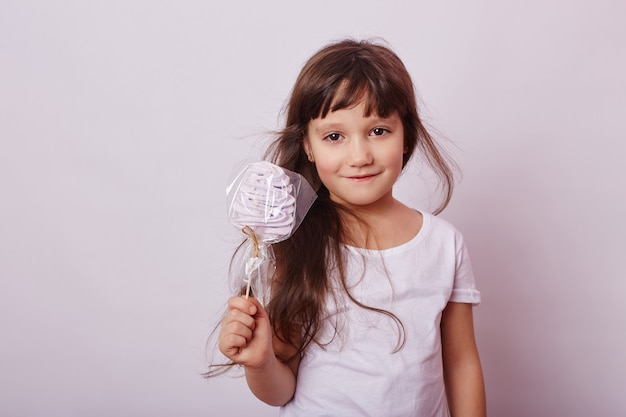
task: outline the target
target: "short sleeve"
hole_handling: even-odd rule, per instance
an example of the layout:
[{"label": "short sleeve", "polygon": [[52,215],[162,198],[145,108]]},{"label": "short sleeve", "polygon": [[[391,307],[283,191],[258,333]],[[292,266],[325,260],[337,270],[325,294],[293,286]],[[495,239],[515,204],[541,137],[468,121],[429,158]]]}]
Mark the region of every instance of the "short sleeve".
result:
[{"label": "short sleeve", "polygon": [[468,251],[461,234],[457,231],[456,240],[456,263],[454,283],[451,295],[449,301],[463,303],[469,303],[475,306],[481,303],[481,294],[477,289]]}]

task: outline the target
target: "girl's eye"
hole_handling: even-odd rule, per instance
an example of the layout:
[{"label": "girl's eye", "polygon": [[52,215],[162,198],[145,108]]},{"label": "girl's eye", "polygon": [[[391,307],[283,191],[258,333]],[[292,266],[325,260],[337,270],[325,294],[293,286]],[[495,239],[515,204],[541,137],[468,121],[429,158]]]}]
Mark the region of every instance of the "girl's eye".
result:
[{"label": "girl's eye", "polygon": [[331,133],[324,138],[330,141],[337,141],[341,139],[341,135],[338,133]]},{"label": "girl's eye", "polygon": [[375,136],[379,136],[383,135],[388,132],[388,130],[384,128],[380,127],[376,127],[378,128],[374,128],[371,132],[371,134]]}]

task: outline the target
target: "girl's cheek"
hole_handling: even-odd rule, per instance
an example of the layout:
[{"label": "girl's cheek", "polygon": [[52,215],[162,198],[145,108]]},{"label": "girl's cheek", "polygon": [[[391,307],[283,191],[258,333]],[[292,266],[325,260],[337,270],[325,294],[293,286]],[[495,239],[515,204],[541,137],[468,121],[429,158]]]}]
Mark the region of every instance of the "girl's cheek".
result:
[{"label": "girl's cheek", "polygon": [[335,171],[334,166],[334,164],[327,162],[329,161],[323,161],[325,160],[320,161],[316,159],[316,167],[318,174],[321,178],[329,175],[333,172]]}]

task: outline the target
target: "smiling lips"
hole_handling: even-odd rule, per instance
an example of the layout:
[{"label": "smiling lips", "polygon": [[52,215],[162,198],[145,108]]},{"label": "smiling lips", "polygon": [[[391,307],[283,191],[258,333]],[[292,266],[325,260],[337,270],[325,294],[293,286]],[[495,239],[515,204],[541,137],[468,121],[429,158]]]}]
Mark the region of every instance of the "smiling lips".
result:
[{"label": "smiling lips", "polygon": [[345,177],[349,179],[357,182],[365,181],[374,177],[379,174],[373,173],[371,174],[365,174],[350,176]]}]

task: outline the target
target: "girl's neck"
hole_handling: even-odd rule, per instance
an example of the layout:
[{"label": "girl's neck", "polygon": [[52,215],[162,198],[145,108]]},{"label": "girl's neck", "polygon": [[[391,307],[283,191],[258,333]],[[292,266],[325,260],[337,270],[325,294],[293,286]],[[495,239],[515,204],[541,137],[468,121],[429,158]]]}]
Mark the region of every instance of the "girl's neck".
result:
[{"label": "girl's neck", "polygon": [[353,210],[355,217],[347,215],[343,219],[346,232],[345,243],[352,246],[368,249],[381,250],[398,246],[411,240],[421,229],[423,219],[421,213],[405,205],[397,200],[393,199],[383,207],[377,207],[374,211],[363,208]]}]

